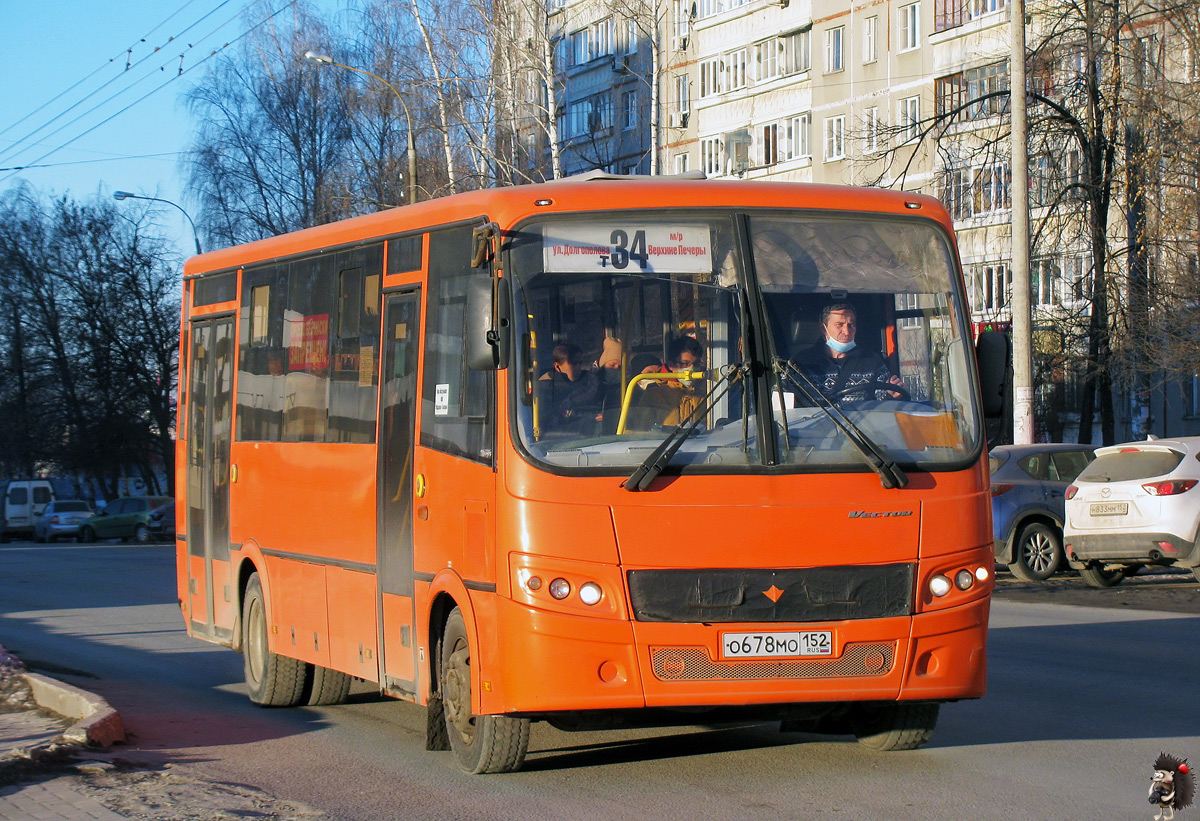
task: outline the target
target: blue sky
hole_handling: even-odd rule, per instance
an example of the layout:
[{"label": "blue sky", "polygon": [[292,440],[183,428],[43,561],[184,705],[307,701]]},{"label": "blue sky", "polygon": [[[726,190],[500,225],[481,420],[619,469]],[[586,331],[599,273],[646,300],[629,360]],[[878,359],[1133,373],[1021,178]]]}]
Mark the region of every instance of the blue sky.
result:
[{"label": "blue sky", "polygon": [[[126,0],[102,4],[94,0],[0,0],[0,24],[5,34],[5,74],[0,89],[0,193],[24,180],[46,196],[67,194],[79,200],[120,190],[172,200],[197,217],[198,206],[188,195],[179,165],[180,155],[191,139],[192,125],[183,97],[190,85],[205,75],[210,53],[245,32],[243,12],[251,0]],[[181,253],[193,252],[192,235],[183,218],[172,207],[161,206],[161,225],[178,240]],[[338,8],[337,0],[323,0],[318,7]],[[286,6],[286,0],[274,0],[272,7]]]}]

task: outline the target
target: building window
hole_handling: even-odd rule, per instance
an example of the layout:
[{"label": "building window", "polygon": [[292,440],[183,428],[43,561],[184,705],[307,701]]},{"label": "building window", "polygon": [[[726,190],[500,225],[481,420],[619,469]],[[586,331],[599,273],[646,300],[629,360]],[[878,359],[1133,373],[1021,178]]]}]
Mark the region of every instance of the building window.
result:
[{"label": "building window", "polygon": [[863,24],[863,53],[862,58],[864,64],[874,63],[877,59],[877,55],[876,38],[878,25],[878,20],[877,16],[869,16],[864,19]]},{"label": "building window", "polygon": [[771,39],[758,43],[755,47],[757,66],[757,79],[761,81],[771,80],[780,75],[780,62],[779,57],[782,49],[779,40]]},{"label": "building window", "polygon": [[789,74],[809,71],[811,67],[811,29],[806,29],[801,31],[794,32],[783,37],[784,51],[784,71]]},{"label": "building window", "polygon": [[845,155],[845,117],[840,115],[825,119],[825,152],[824,157],[825,161],[832,161],[844,159]]},{"label": "building window", "polygon": [[966,85],[967,99],[976,101],[967,106],[967,119],[977,119],[1007,112],[1008,108],[1008,97],[999,95],[982,99],[987,95],[1009,90],[1009,77],[1007,60],[965,71],[963,75]]},{"label": "building window", "polygon": [[724,5],[723,0],[698,0],[698,12],[697,16],[702,19],[708,17],[718,14],[724,10]]},{"label": "building window", "polygon": [[701,163],[702,169],[706,176],[717,176],[723,174],[723,160],[724,148],[722,138],[718,136],[700,139]]},{"label": "building window", "polygon": [[695,5],[689,0],[674,0],[673,7],[673,11],[674,33],[675,37],[687,37],[689,32],[689,26],[691,14],[691,10]]},{"label": "building window", "polygon": [[637,100],[637,92],[625,92],[622,97],[623,117],[623,129],[629,130],[637,128],[638,123]]},{"label": "building window", "polygon": [[578,66],[583,65],[590,61],[590,56],[589,39],[590,35],[588,29],[583,29],[574,32],[570,36],[572,65]]},{"label": "building window", "polygon": [[973,199],[971,195],[973,175],[971,169],[963,168],[954,168],[947,171],[945,176],[944,187],[940,198],[954,220],[959,221],[967,219],[973,216]]},{"label": "building window", "polygon": [[1063,301],[1077,303],[1090,301],[1092,285],[1090,260],[1087,255],[1068,255],[1063,261],[1064,285]]},{"label": "building window", "polygon": [[806,158],[811,156],[810,139],[810,126],[811,116],[808,112],[787,119],[788,159]]},{"label": "building window", "polygon": [[825,70],[827,74],[844,70],[843,51],[844,34],[845,30],[843,25],[826,30],[826,47]]},{"label": "building window", "polygon": [[761,155],[762,165],[767,166],[775,165],[779,161],[778,140],[778,133],[779,131],[777,122],[762,126],[761,133]]},{"label": "building window", "polygon": [[907,142],[918,139],[921,133],[920,116],[920,96],[915,96],[901,99],[899,105],[899,126],[901,127],[903,140]]},{"label": "building window", "polygon": [[920,3],[911,3],[899,8],[899,37],[898,50],[902,52],[916,49],[920,46],[919,13]]},{"label": "building window", "polygon": [[677,111],[682,114],[690,112],[689,91],[689,77],[685,74],[675,76],[675,91],[677,107]]},{"label": "building window", "polygon": [[1031,261],[1031,304],[1037,306],[1052,306],[1057,304],[1056,298],[1060,291],[1061,270],[1055,260],[1051,258],[1042,258]]},{"label": "building window", "polygon": [[682,174],[690,171],[690,154],[686,153],[674,154],[673,161],[673,169],[675,174]]},{"label": "building window", "polygon": [[699,67],[700,79],[700,97],[705,98],[720,93],[721,62],[720,58],[711,58],[701,62]]},{"label": "building window", "polygon": [[638,29],[636,20],[631,18],[627,22],[626,27],[625,50],[625,54],[632,55],[636,53],[638,48]]},{"label": "building window", "polygon": [[866,152],[871,153],[878,151],[879,147],[878,135],[879,131],[879,125],[878,108],[873,106],[865,108],[864,115],[864,148]]},{"label": "building window", "polygon": [[951,122],[962,119],[963,113],[959,110],[966,100],[966,81],[962,72],[935,79],[935,86],[936,113],[939,118],[951,118]]},{"label": "building window", "polygon": [[726,63],[728,84],[725,89],[731,90],[744,88],[747,84],[747,71],[748,53],[747,49],[740,49],[726,55]]},{"label": "building window", "polygon": [[613,22],[612,18],[607,18],[596,23],[591,26],[592,38],[591,58],[596,58],[613,54]]},{"label": "building window", "polygon": [[1011,209],[1011,171],[1008,163],[994,163],[980,168],[976,177],[975,195],[976,197],[975,214],[991,213],[995,211]]},{"label": "building window", "polygon": [[973,270],[972,283],[972,301],[975,312],[994,312],[1006,307],[1009,303],[1011,288],[1011,276],[1007,265],[1003,263],[979,265]]}]

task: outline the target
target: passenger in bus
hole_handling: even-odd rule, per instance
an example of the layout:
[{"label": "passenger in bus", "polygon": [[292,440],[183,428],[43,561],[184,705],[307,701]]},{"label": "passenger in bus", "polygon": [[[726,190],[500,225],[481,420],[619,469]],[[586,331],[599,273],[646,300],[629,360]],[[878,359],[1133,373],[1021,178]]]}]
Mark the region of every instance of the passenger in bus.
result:
[{"label": "passenger in bus", "polygon": [[564,343],[555,346],[552,351],[553,367],[541,376],[538,382],[541,425],[547,430],[587,435],[594,434],[601,403],[601,384],[598,373],[585,367],[582,351],[577,345]]},{"label": "passenger in bus", "polygon": [[[644,389],[637,403],[637,418],[645,425],[646,421],[667,426],[676,426],[686,421],[698,404],[703,394],[701,379],[683,378],[645,380],[640,383]],[[667,360],[665,364],[652,364],[644,367],[638,372],[646,374],[667,373],[695,373],[704,371],[704,351],[698,340],[690,336],[679,336],[670,342],[667,349]]]},{"label": "passenger in bus", "polygon": [[898,398],[900,393],[877,388],[854,390],[855,386],[888,383],[903,387],[903,381],[891,372],[881,353],[858,345],[855,338],[857,330],[856,311],[853,305],[847,302],[837,302],[826,306],[822,311],[820,323],[822,339],[810,347],[793,351],[790,358],[829,400],[840,405],[857,403],[870,399]]}]

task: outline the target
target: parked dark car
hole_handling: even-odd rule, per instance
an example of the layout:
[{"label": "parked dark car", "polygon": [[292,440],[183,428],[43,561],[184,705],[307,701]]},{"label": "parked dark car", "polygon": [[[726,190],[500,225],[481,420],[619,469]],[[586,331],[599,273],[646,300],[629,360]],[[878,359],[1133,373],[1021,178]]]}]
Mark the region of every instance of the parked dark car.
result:
[{"label": "parked dark car", "polygon": [[98,512],[81,527],[81,540],[86,541],[94,541],[98,539],[119,538],[123,541],[133,540],[142,543],[151,542],[152,535],[149,525],[150,515],[153,510],[173,501],[171,497],[148,496],[121,497],[110,502],[104,509]]},{"label": "parked dark car", "polygon": [[47,504],[34,522],[33,533],[35,542],[55,542],[58,538],[79,536],[82,524],[92,517],[94,511],[86,500],[56,500]]},{"label": "parked dark car", "polygon": [[175,502],[173,500],[151,511],[148,523],[152,536],[157,539],[173,540],[175,535]]},{"label": "parked dark car", "polygon": [[1007,565],[1013,575],[1026,581],[1044,581],[1065,566],[1063,543],[1064,501],[1067,487],[1094,457],[1092,446],[1073,444],[998,445],[989,453],[992,488],[993,535],[996,562]]}]

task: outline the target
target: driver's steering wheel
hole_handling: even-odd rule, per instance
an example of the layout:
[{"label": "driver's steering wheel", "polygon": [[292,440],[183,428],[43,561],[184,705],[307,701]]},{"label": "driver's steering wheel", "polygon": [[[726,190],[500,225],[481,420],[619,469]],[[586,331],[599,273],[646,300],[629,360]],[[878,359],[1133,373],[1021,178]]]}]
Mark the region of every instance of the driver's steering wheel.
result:
[{"label": "driver's steering wheel", "polygon": [[[889,391],[900,394],[900,401],[911,401],[911,394],[905,386],[877,379],[871,381],[847,386],[828,398],[833,402],[847,395],[863,391]],[[884,399],[895,399],[895,397],[888,396]]]}]

